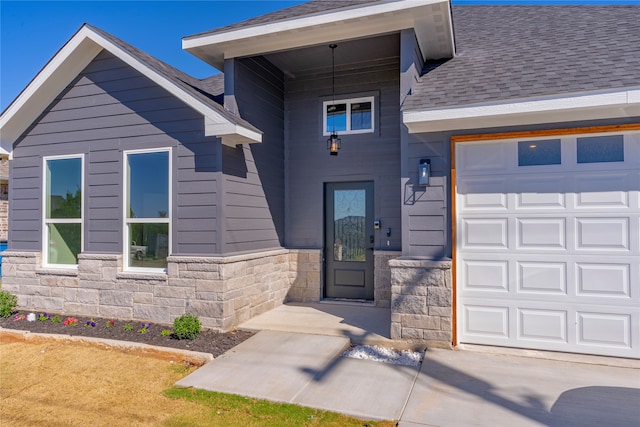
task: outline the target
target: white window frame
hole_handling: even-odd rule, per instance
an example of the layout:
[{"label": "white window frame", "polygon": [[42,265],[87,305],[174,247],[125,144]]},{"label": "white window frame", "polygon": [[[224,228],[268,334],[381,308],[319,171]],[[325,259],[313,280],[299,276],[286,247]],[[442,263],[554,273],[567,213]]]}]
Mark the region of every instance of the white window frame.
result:
[{"label": "white window frame", "polygon": [[[333,129],[328,128],[327,117],[327,106],[336,105],[346,104],[346,131],[335,131],[341,135],[356,134],[373,133],[375,130],[375,118],[376,114],[375,107],[375,96],[367,96],[369,97],[364,97],[345,99],[331,100],[323,102],[323,136],[327,136],[331,135]],[[371,129],[365,129],[351,130],[351,105],[357,103],[361,103],[364,102],[371,102]]]},{"label": "white window frame", "polygon": [[[68,223],[69,224],[75,224],[79,223],[81,227],[81,240],[80,253],[84,252],[84,228],[85,192],[84,184],[85,180],[85,167],[84,154],[49,156],[43,156],[42,171],[42,198],[41,202],[42,214],[42,252],[43,266],[47,268],[74,269],[78,269],[78,264],[54,264],[49,262],[49,224],[55,223],[60,224]],[[68,159],[80,159],[81,163],[81,180],[80,184],[81,194],[81,207],[80,218],[47,218],[46,206],[47,198],[47,162],[51,160],[66,160]]]},{"label": "white window frame", "polygon": [[[123,265],[125,271],[131,272],[148,273],[155,274],[167,272],[167,268],[152,268],[131,266],[131,261],[129,235],[129,225],[132,223],[164,223],[168,224],[168,241],[169,255],[171,255],[172,241],[172,203],[173,197],[172,154],[172,147],[165,148],[143,149],[123,151],[123,201],[122,205],[123,213],[123,256],[124,260]],[[132,154],[158,153],[160,152],[168,152],[168,210],[166,218],[129,218],[127,211],[129,196],[127,181],[128,181],[128,156]]]}]

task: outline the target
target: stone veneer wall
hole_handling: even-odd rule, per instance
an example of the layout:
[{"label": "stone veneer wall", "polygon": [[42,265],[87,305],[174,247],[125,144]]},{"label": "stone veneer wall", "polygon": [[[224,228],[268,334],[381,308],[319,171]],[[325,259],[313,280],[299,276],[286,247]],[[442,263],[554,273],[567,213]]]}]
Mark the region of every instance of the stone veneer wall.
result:
[{"label": "stone veneer wall", "polygon": [[[187,312],[198,314],[204,326],[223,330],[227,330],[286,301],[315,302],[321,300],[321,282],[322,250],[287,250],[283,249],[260,253],[225,257],[197,257],[169,256],[167,274],[155,274],[124,272],[122,256],[117,254],[80,254],[77,270],[41,268],[41,255],[37,252],[8,251],[4,253],[2,289],[18,296],[18,303],[21,308],[92,316],[147,320],[169,324],[177,317]],[[377,251],[375,255],[375,305],[379,307],[392,307],[392,269],[390,265],[401,253]]]},{"label": "stone veneer wall", "polygon": [[374,303],[376,307],[387,308],[391,306],[391,269],[388,262],[401,256],[401,252],[391,251],[374,251]]},{"label": "stone veneer wall", "polygon": [[8,251],[3,254],[3,276],[2,289],[18,296],[18,304],[21,308],[73,313],[78,315],[147,320],[163,323],[170,323],[177,317],[187,312],[198,314],[204,326],[224,330],[228,330],[248,319],[271,309],[284,302],[289,289],[290,271],[288,250],[276,250],[256,254],[222,257],[169,257],[167,274],[151,274],[122,272],[122,255],[110,254],[80,254],[78,270],[42,269],[40,253]]},{"label": "stone veneer wall", "polygon": [[322,250],[316,249],[289,249],[290,265],[290,270],[289,275],[291,285],[287,297],[287,301],[296,302],[317,302],[322,298],[321,291]]},{"label": "stone veneer wall", "polygon": [[451,260],[439,261],[418,259],[398,258],[389,262],[391,269],[391,339],[408,340],[424,343],[428,346],[452,348],[452,318],[453,314],[452,299],[452,285]]}]

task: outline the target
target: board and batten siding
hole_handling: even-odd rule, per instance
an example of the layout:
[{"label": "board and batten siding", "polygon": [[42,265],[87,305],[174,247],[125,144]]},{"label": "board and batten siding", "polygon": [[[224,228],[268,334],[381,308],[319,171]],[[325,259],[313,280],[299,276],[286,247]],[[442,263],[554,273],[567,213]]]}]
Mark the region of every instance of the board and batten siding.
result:
[{"label": "board and batten siding", "polygon": [[85,154],[84,217],[84,251],[96,253],[121,253],[123,248],[122,238],[123,204],[123,151],[128,150],[173,147],[173,254],[216,254],[216,224],[218,183],[221,172],[218,163],[220,144],[216,138],[204,136],[203,118],[156,84],[106,51],[102,51],[55,100],[15,144],[12,164],[11,225],[10,248],[16,250],[41,250],[42,168],[42,156]]},{"label": "board and batten siding", "polygon": [[225,69],[225,96],[226,102],[234,103],[243,119],[247,120],[263,132],[262,144],[245,144],[233,148],[224,146],[222,151],[223,187],[222,201],[224,208],[221,227],[223,234],[221,240],[224,253],[244,252],[282,247],[284,243],[284,89],[282,73],[262,57],[241,59],[230,59]]},{"label": "board and batten siding", "polygon": [[[382,229],[375,231],[375,250],[399,250],[401,245],[400,138],[400,120],[399,109],[400,89],[399,56],[391,56],[352,64],[344,63],[336,64],[335,81],[336,100],[367,96],[375,96],[375,128],[373,133],[341,135],[342,147],[337,156],[330,156],[326,146],[327,136],[323,136],[322,113],[323,101],[332,100],[332,75],[330,67],[301,74],[286,79],[286,111],[288,128],[287,143],[287,202],[286,246],[293,248],[323,248],[323,228],[324,184],[332,182],[374,181],[374,217],[382,221]],[[393,38],[399,49],[399,34],[387,36]],[[387,228],[391,229],[390,238],[385,237]]]}]

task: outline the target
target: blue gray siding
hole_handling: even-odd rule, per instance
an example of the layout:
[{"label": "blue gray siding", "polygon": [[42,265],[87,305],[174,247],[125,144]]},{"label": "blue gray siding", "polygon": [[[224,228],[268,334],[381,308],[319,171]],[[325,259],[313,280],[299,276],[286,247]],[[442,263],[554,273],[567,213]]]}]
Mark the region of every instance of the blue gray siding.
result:
[{"label": "blue gray siding", "polygon": [[[336,99],[341,99],[374,95],[376,104],[375,132],[371,134],[341,135],[342,148],[337,156],[330,156],[326,148],[326,136],[322,136],[322,102],[331,99],[332,87],[330,56],[326,56],[329,67],[321,70],[313,70],[286,80],[287,148],[286,170],[287,202],[286,246],[294,248],[323,248],[323,222],[324,184],[330,182],[374,181],[375,217],[382,221],[382,230],[376,231],[375,249],[398,250],[401,246],[400,138],[399,93],[399,59],[398,55],[355,64],[337,63],[335,80]],[[388,36],[395,39],[399,50],[399,34]],[[391,228],[391,237],[387,239],[385,233],[386,228]]]},{"label": "blue gray siding", "polygon": [[225,80],[225,102],[230,109],[237,108],[242,118],[249,121],[263,132],[263,143],[239,146],[235,148],[223,147],[222,155],[224,212],[220,229],[225,231],[221,237],[222,247],[225,253],[241,252],[281,247],[284,243],[284,88],[282,72],[261,57],[230,60],[226,67]]},{"label": "blue gray siding", "polygon": [[173,147],[173,254],[214,254],[218,252],[216,241],[217,188],[220,172],[218,161],[220,145],[216,138],[204,137],[203,118],[157,85],[109,53],[102,51],[56,99],[33,125],[16,143],[12,165],[12,190],[10,247],[14,249],[41,250],[42,156],[77,154],[85,154],[85,186],[84,190],[85,210],[85,252],[122,253],[123,150]]}]

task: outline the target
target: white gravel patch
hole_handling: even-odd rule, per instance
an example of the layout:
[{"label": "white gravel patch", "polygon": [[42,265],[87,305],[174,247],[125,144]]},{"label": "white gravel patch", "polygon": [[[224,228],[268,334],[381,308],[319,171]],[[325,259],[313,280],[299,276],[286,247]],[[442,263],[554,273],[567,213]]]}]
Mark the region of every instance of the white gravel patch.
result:
[{"label": "white gravel patch", "polygon": [[422,362],[424,352],[417,352],[409,350],[398,350],[376,346],[355,346],[345,351],[342,355],[344,357],[394,364],[410,366],[417,366]]}]

